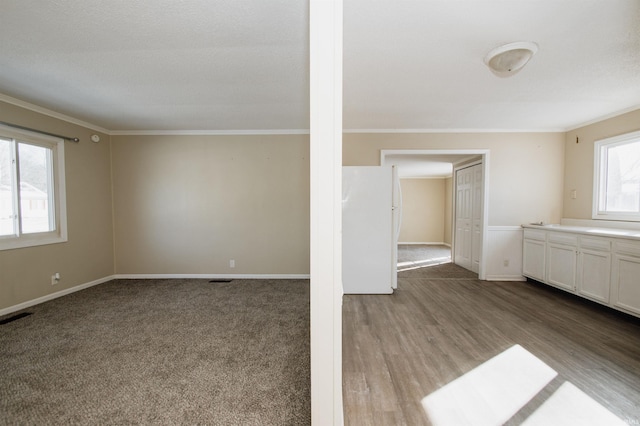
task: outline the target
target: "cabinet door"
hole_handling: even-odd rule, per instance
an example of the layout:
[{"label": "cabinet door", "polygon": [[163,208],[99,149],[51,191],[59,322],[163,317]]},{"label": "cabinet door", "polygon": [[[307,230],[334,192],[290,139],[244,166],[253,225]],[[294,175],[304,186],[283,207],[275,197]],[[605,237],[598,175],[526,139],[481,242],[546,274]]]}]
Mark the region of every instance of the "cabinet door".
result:
[{"label": "cabinet door", "polygon": [[609,302],[611,270],[611,256],[610,252],[605,252],[581,248],[578,260],[578,278],[577,293],[585,297],[604,303]]},{"label": "cabinet door", "polygon": [[523,246],[523,275],[539,281],[545,281],[545,242],[536,240],[524,239]]},{"label": "cabinet door", "polygon": [[548,243],[547,248],[547,282],[551,284],[567,290],[574,291],[576,280],[577,252],[576,247],[557,244],[552,243]]},{"label": "cabinet door", "polygon": [[636,314],[640,314],[640,257],[615,253],[613,260],[612,285],[611,293],[612,297],[612,304],[617,307],[630,311]]}]

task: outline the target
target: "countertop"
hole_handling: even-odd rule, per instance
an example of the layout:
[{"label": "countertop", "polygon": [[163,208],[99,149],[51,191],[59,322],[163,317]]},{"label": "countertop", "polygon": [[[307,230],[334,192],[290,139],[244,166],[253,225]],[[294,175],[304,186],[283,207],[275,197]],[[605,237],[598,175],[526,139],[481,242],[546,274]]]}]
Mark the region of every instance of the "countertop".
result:
[{"label": "countertop", "polygon": [[556,231],[595,236],[640,240],[640,230],[597,227],[572,226],[557,224],[523,224],[522,227],[527,228],[552,231]]}]

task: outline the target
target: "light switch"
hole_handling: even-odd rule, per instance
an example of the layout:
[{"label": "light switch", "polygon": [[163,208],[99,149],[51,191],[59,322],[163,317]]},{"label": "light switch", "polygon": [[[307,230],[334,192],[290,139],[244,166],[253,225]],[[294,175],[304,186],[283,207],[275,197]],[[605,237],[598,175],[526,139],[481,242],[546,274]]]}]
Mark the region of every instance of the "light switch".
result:
[{"label": "light switch", "polygon": [[570,198],[572,199],[576,199],[577,197],[577,192],[575,189],[570,191]]}]

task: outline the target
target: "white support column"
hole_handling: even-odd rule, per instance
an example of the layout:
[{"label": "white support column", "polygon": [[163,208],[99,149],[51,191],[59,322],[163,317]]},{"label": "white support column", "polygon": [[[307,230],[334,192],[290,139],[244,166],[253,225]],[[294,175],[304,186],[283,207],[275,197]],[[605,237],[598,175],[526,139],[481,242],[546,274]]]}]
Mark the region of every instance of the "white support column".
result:
[{"label": "white support column", "polygon": [[310,0],[310,213],[311,331],[311,408],[313,425],[343,425],[342,389],[342,275],[341,256],[342,234],[341,230],[342,146],[342,0]]}]

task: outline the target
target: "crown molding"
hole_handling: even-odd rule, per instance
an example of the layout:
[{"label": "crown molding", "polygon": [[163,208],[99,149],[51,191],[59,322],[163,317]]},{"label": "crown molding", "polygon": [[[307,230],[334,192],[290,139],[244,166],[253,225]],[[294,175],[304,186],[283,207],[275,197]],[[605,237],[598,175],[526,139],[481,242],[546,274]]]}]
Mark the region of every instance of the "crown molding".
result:
[{"label": "crown molding", "polygon": [[349,134],[367,133],[372,134],[407,134],[411,133],[415,134],[434,133],[563,133],[567,130],[561,128],[539,129],[496,129],[474,128],[446,128],[442,129],[344,129],[342,133]]},{"label": "crown molding", "polygon": [[[0,101],[42,114],[63,121],[109,135],[125,136],[150,135],[156,136],[167,135],[250,135],[310,135],[310,129],[285,129],[251,130],[110,130],[86,121],[82,120],[4,94],[0,92]],[[418,129],[343,129],[343,134],[408,134],[445,133],[564,133],[584,127],[640,109],[640,105],[636,105],[565,128],[533,129],[490,129],[480,128],[472,129],[466,128]]]},{"label": "crown molding", "polygon": [[614,118],[621,115],[638,110],[640,109],[640,105],[636,105],[629,107],[619,111],[595,118],[586,122],[581,123],[570,127],[566,129],[566,132],[572,131],[577,129],[591,125],[608,119]]},{"label": "crown molding", "polygon": [[111,134],[111,131],[100,126],[63,114],[57,112],[10,96],[0,93],[0,101],[26,109],[73,124],[77,125],[99,132],[107,134]]},{"label": "crown molding", "polygon": [[269,129],[267,130],[123,130],[111,131],[110,134],[114,136],[154,136],[177,135],[183,136],[188,135],[194,135],[198,136],[207,135],[309,135],[309,129]]}]

